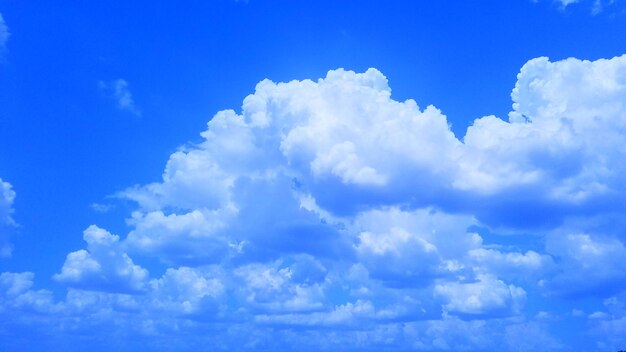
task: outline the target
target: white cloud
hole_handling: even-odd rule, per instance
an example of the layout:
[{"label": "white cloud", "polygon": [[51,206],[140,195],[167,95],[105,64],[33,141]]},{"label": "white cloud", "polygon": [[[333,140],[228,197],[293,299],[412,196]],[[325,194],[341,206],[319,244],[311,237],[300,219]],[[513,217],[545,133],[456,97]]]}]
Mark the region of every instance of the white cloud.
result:
[{"label": "white cloud", "polygon": [[[623,193],[623,146],[626,57],[587,62],[575,59],[552,62],[545,58],[531,60],[522,68],[512,95],[514,103],[509,122],[490,115],[476,120],[461,142],[454,137],[443,114],[433,106],[420,111],[414,101],[394,102],[386,78],[373,68],[361,74],[343,70],[330,71],[325,79],[276,83],[266,80],[257,85],[255,93],[245,98],[241,116],[230,110],[219,112],[209,123],[202,142],[171,154],[161,182],[130,188],[119,195],[136,201],[140,208],[129,222],[134,228],[124,241],[130,248],[173,264],[216,263],[224,260],[255,261],[277,260],[286,254],[302,252],[334,258],[352,258],[362,264],[370,278],[392,285],[428,287],[436,278],[453,277],[469,281],[492,276],[529,284],[570,267],[537,250],[505,250],[484,246],[482,237],[467,230],[473,224],[514,227],[553,226],[568,216],[583,216],[599,211],[596,205]],[[470,215],[448,215],[433,208],[462,212]]]},{"label": "white cloud", "polygon": [[130,223],[135,225],[135,229],[130,232],[125,243],[135,250],[159,256],[163,260],[167,261],[190,262],[201,260],[212,262],[219,262],[228,252],[229,245],[232,240],[217,232],[224,227],[224,223],[230,215],[227,211],[217,211],[195,210],[191,212],[179,215],[175,214],[165,215],[160,210],[143,214],[139,212],[134,213]]},{"label": "white cloud", "polygon": [[[386,78],[374,68],[360,74],[343,70],[330,71],[324,79],[275,83],[265,79],[244,101],[241,114],[228,110],[217,113],[201,136],[205,139],[171,154],[160,182],[125,189],[118,195],[138,203],[128,222],[131,231],[122,239],[92,225],[84,233],[87,249],[70,253],[56,279],[72,288],[60,304],[67,314],[89,314],[109,319],[132,316],[132,327],[157,337],[160,332],[230,322],[234,333],[255,348],[278,349],[273,338],[300,342],[301,334],[289,335],[288,329],[306,329],[312,345],[332,349],[362,333],[380,349],[401,338],[409,349],[490,350],[522,337],[525,330],[550,349],[560,346],[535,320],[558,315],[540,307],[546,314],[523,310],[526,299],[543,300],[542,292],[584,295],[613,292],[624,279],[622,260],[626,254],[622,233],[599,230],[614,227],[614,218],[626,222],[623,214],[607,215],[625,196],[626,57],[591,62],[571,59],[551,63],[547,58],[532,59],[522,69],[512,95],[514,106],[508,122],[493,116],[477,119],[461,141],[450,130],[445,115],[432,106],[421,110],[414,101],[394,101]],[[149,279],[147,271],[133,262],[127,252],[165,264],[163,276]],[[30,292],[25,285],[12,285],[16,292]],[[610,313],[618,328],[621,315]],[[503,244],[518,241],[528,247]],[[330,327],[337,333],[332,336],[323,330]],[[265,329],[275,329],[270,340]],[[512,238],[498,237],[505,230]],[[530,342],[519,349],[536,346]]]},{"label": "white cloud", "polygon": [[87,244],[87,250],[82,249],[68,254],[60,273],[54,275],[54,279],[74,287],[86,289],[116,292],[138,292],[143,290],[148,274],[146,270],[135,264],[127,254],[121,250],[118,236],[91,224],[84,232],[83,238]]},{"label": "white cloud", "polygon": [[10,35],[8,28],[6,24],[2,15],[1,13],[0,16],[0,49],[2,49],[6,46],[6,42],[7,42]]},{"label": "white cloud", "polygon": [[34,275],[32,272],[13,273],[9,272],[4,272],[0,274],[0,316],[6,314],[9,316],[17,314],[34,314],[38,315],[53,314],[57,313],[61,307],[54,302],[54,298],[51,292],[46,290],[32,290]]},{"label": "white cloud", "polygon": [[114,206],[113,204],[91,203],[93,204],[90,204],[90,208],[94,211],[98,213],[108,213],[112,208],[113,210]]},{"label": "white cloud", "polygon": [[491,313],[509,315],[510,311],[519,312],[526,300],[526,293],[524,289],[513,285],[507,285],[502,281],[490,276],[484,276],[480,275],[477,282],[464,283],[456,282],[444,282],[436,285],[434,291],[436,297],[440,297],[444,300],[443,309],[447,312],[460,314],[479,315]]},{"label": "white cloud", "polygon": [[30,272],[16,273],[4,272],[0,274],[0,284],[6,295],[14,297],[27,291],[32,287],[33,283],[34,274]]},{"label": "white cloud", "polygon": [[496,192],[515,186],[530,186],[534,189],[545,191],[548,199],[561,202],[577,203],[615,191],[623,191],[622,184],[615,178],[625,167],[620,161],[624,151],[623,131],[626,126],[625,104],[626,88],[623,81],[626,74],[626,55],[609,60],[585,61],[570,59],[552,63],[546,58],[540,58],[529,61],[522,69],[512,94],[514,110],[510,114],[510,124],[491,116],[479,119],[468,130],[464,140],[467,147],[461,165],[464,176],[456,181],[458,186],[465,189],[476,189],[486,192]]},{"label": "white cloud", "polygon": [[597,341],[596,343],[600,348],[608,350],[619,350],[626,342],[626,337],[623,332],[626,327],[626,291],[620,295],[611,297],[604,300],[603,305],[607,311],[598,311],[589,315],[587,323],[591,325],[591,334]]},{"label": "white cloud", "polygon": [[561,6],[565,7],[571,4],[578,2],[580,0],[557,0],[563,5]]},{"label": "white cloud", "polygon": [[481,320],[477,319],[466,321],[454,316],[444,316],[443,319],[425,321],[406,324],[406,336],[410,338],[411,343],[410,348],[414,350],[431,351],[435,350],[468,351],[488,351],[502,349],[502,333],[499,322]]},{"label": "white cloud", "polygon": [[117,108],[121,110],[129,112],[135,115],[140,116],[141,112],[136,105],[133,99],[132,93],[130,91],[128,82],[124,79],[120,78],[107,83],[108,82],[100,81],[99,86],[106,94],[111,96],[116,102]]},{"label": "white cloud", "polygon": [[[593,204],[625,192],[620,176],[624,173],[622,132],[626,126],[624,114],[626,57],[618,57],[610,60],[586,61],[571,59],[552,63],[546,58],[532,59],[521,70],[513,93],[514,107],[508,122],[493,116],[476,119],[461,142],[451,133],[445,116],[433,106],[422,110],[411,100],[399,102],[392,100],[385,76],[373,69],[361,74],[342,70],[330,71],[325,79],[274,83],[266,80],[258,84],[255,93],[245,98],[241,116],[230,110],[219,112],[209,123],[204,142],[172,154],[165,169],[162,182],[126,190],[121,195],[137,201],[145,211],[172,209],[241,209],[242,188],[252,182],[259,187],[268,182],[286,198],[295,179],[295,190],[314,199],[318,207],[335,215],[352,215],[359,209],[400,204],[461,208],[488,225],[531,226],[551,221],[555,223],[575,208],[577,212],[593,211]],[[522,222],[512,215],[532,205],[536,210],[543,207],[552,212],[549,217],[540,212],[527,212]]]},{"label": "white cloud", "polygon": [[250,307],[261,312],[277,313],[311,311],[317,311],[324,307],[324,280],[327,270],[317,261],[307,256],[295,258],[296,262],[289,266],[284,266],[282,262],[277,262],[266,264],[252,264],[240,267],[235,271],[235,275],[241,279],[243,284],[239,293]]},{"label": "white cloud", "polygon": [[13,248],[9,241],[9,236],[8,232],[10,227],[14,227],[15,223],[12,217],[13,211],[13,204],[15,197],[15,193],[10,183],[3,181],[0,177],[0,258],[11,256],[12,250]]},{"label": "white cloud", "polygon": [[14,223],[11,215],[13,212],[12,205],[15,198],[15,194],[10,183],[3,181],[0,177],[0,225],[8,225]]},{"label": "white cloud", "polygon": [[353,325],[364,319],[370,319],[375,317],[376,312],[375,308],[370,301],[357,300],[356,302],[349,302],[345,304],[337,306],[331,311],[327,312],[316,312],[309,314],[294,314],[294,313],[275,315],[265,315],[261,314],[256,317],[256,322],[263,324],[287,324],[293,326],[313,326],[322,327],[342,325]]},{"label": "white cloud", "polygon": [[559,270],[553,279],[547,283],[547,288],[557,293],[569,295],[581,295],[596,294],[600,292],[611,293],[619,290],[626,281],[626,266],[623,259],[626,255],[626,247],[623,242],[616,238],[586,233],[557,232],[548,236],[547,248],[548,252],[556,257],[560,261]]},{"label": "white cloud", "polygon": [[[408,182],[407,167],[411,176],[426,183],[434,183],[436,177],[447,177],[444,171],[452,167],[452,161],[448,154],[453,154],[460,144],[449,129],[445,118],[437,109],[430,107],[421,112],[414,101],[398,102],[390,99],[390,91],[385,78],[380,72],[372,69],[362,74],[342,70],[330,71],[325,79],[314,82],[308,80],[277,84],[266,80],[258,84],[255,93],[244,100],[242,116],[230,111],[219,112],[209,123],[209,129],[201,135],[207,140],[193,149],[173,154],[165,171],[163,183],[142,188],[142,193],[131,190],[126,193],[145,206],[173,205],[184,208],[201,204],[206,207],[222,205],[228,201],[237,180],[248,177],[259,179],[277,172],[285,173],[317,189],[323,187],[361,187],[365,191],[391,193]],[[198,199],[192,204],[188,201]]]},{"label": "white cloud", "polygon": [[163,309],[181,314],[191,314],[202,310],[206,313],[208,300],[209,309],[217,306],[216,299],[224,293],[224,286],[220,279],[216,277],[209,272],[203,272],[202,270],[186,267],[181,267],[177,269],[169,268],[161,278],[157,279],[151,280],[150,284],[154,298],[153,303],[157,309]]},{"label": "white cloud", "polygon": [[410,212],[404,211],[397,208],[389,208],[360,213],[356,218],[355,227],[360,231],[355,248],[359,259],[369,271],[371,276],[387,282],[392,285],[409,286],[429,286],[434,278],[461,273],[465,267],[460,260],[466,255],[468,250],[479,247],[483,240],[476,234],[467,233],[467,229],[474,221],[470,216],[455,216],[428,209],[422,209]]},{"label": "white cloud", "polygon": [[480,247],[472,249],[468,252],[469,262],[476,266],[477,270],[482,272],[495,274],[501,278],[508,278],[520,280],[528,282],[535,282],[552,273],[555,269],[555,263],[551,256],[530,250],[524,253],[515,251],[502,251],[497,249]]},{"label": "white cloud", "polygon": [[[624,9],[620,7],[621,0],[552,0],[553,2],[558,4],[561,10],[567,10],[571,5],[580,4],[577,6],[581,6],[585,9],[589,10],[591,15],[595,16],[600,14],[606,11],[613,14],[618,13]],[[534,0],[532,1],[536,2],[539,0]]]}]

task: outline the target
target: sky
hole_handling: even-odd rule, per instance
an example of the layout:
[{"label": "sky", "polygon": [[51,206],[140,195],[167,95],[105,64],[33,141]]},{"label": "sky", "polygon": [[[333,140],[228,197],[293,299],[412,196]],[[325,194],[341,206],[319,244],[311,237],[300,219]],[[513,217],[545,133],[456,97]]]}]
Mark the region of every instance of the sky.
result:
[{"label": "sky", "polygon": [[620,0],[334,1],[264,0],[55,2],[0,1],[0,351],[181,351],[214,350],[259,351],[626,351],[626,2]]}]

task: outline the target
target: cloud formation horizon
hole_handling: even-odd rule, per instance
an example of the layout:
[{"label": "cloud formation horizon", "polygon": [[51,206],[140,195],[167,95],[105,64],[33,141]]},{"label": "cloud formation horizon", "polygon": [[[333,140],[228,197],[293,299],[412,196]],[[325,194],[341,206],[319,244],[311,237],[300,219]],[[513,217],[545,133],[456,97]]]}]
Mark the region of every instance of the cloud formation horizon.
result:
[{"label": "cloud formation horizon", "polygon": [[[343,345],[370,351],[394,347],[431,350],[489,350],[503,345],[512,350],[542,346],[545,351],[564,348],[570,343],[550,334],[547,311],[535,312],[536,306],[549,309],[552,297],[602,297],[606,305],[588,313],[590,330],[611,347],[626,343],[618,333],[626,320],[626,299],[625,234],[612,224],[626,222],[620,208],[626,193],[626,56],[592,61],[569,59],[553,62],[543,56],[529,61],[522,67],[511,95],[513,108],[506,120],[491,115],[476,119],[462,138],[456,138],[444,113],[433,106],[419,107],[414,100],[394,101],[386,76],[374,68],[361,73],[340,69],[329,71],[325,78],[277,83],[263,79],[254,92],[243,100],[241,113],[223,109],[210,120],[200,143],[188,145],[169,156],[160,182],[133,186],[116,195],[137,205],[127,221],[131,230],[124,236],[115,235],[93,224],[83,232],[86,248],[71,252],[53,279],[68,288],[66,298],[58,300],[49,290],[33,290],[33,273],[1,273],[0,315],[7,317],[18,311],[21,317],[2,324],[2,329],[52,329],[55,334],[77,338],[87,327],[101,327],[108,336],[144,335],[148,349],[155,349],[172,335],[171,349],[213,348],[331,350]],[[0,219],[10,219],[11,185],[1,182],[6,194],[0,201]],[[142,263],[158,261],[164,270],[148,272]],[[196,333],[212,331],[211,342]],[[564,320],[564,310],[551,313]],[[131,350],[137,341],[119,348]]]}]

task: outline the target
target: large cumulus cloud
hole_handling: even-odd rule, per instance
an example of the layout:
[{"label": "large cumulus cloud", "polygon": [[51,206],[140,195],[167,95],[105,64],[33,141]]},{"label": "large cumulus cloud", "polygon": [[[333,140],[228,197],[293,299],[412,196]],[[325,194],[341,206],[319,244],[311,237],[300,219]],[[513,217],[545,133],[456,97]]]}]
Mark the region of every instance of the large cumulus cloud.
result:
[{"label": "large cumulus cloud", "polygon": [[[432,105],[421,109],[413,100],[395,101],[385,75],[372,68],[361,74],[341,69],[329,72],[324,79],[275,83],[264,79],[243,102],[241,113],[225,109],[211,119],[200,143],[188,145],[171,155],[159,182],[131,187],[117,194],[138,204],[127,220],[131,230],[122,238],[94,225],[83,233],[88,248],[70,253],[55,279],[71,288],[64,300],[51,302],[47,291],[32,291],[32,273],[4,273],[5,305],[17,310],[16,299],[27,294],[38,297],[65,318],[88,315],[103,324],[122,315],[141,336],[165,336],[205,328],[217,336],[218,344],[270,349],[282,347],[333,348],[348,343],[356,348],[379,348],[488,350],[501,345],[519,349],[526,333],[535,340],[527,345],[558,349],[564,345],[545,328],[547,318],[561,313],[536,311],[525,303],[542,306],[555,297],[622,297],[626,280],[623,263],[625,234],[615,225],[626,222],[618,207],[625,195],[626,60],[625,56],[599,61],[533,59],[523,66],[512,94],[513,108],[507,120],[492,116],[476,119],[462,139],[453,134],[445,115]],[[604,316],[596,331],[610,331],[622,325],[623,313]],[[161,263],[163,270],[147,272],[141,261]],[[245,342],[232,338],[245,330]],[[197,337],[186,340],[190,349]]]}]

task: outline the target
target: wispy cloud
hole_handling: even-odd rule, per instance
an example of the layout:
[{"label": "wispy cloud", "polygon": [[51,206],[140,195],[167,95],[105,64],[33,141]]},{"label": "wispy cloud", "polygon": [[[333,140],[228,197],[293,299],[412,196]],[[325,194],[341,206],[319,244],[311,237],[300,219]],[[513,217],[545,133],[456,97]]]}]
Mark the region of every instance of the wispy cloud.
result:
[{"label": "wispy cloud", "polygon": [[95,203],[90,204],[90,208],[94,211],[98,213],[108,213],[112,208],[113,210],[114,206],[113,204],[106,204],[94,202]]},{"label": "wispy cloud", "polygon": [[10,35],[8,28],[1,13],[0,14],[0,49],[5,48],[7,42]]},{"label": "wispy cloud", "polygon": [[15,193],[10,183],[3,181],[0,177],[0,257],[10,257],[13,248],[9,240],[8,229],[16,224],[15,223],[12,217],[13,211],[13,204],[15,197]]},{"label": "wispy cloud", "polygon": [[[610,12],[616,10],[618,3],[622,0],[553,0],[560,5],[559,7],[564,10],[571,5],[579,4],[582,6],[586,6],[589,10],[591,15],[598,15],[606,11]],[[536,2],[539,0],[533,0]]]},{"label": "wispy cloud", "polygon": [[121,78],[109,82],[99,81],[99,88],[106,92],[106,94],[115,99],[116,103],[118,109],[129,112],[135,115],[140,116],[141,112],[135,103],[127,81]]},{"label": "wispy cloud", "polygon": [[577,3],[580,0],[558,0],[564,8],[565,7],[566,7],[571,4]]}]

